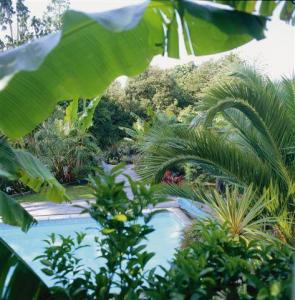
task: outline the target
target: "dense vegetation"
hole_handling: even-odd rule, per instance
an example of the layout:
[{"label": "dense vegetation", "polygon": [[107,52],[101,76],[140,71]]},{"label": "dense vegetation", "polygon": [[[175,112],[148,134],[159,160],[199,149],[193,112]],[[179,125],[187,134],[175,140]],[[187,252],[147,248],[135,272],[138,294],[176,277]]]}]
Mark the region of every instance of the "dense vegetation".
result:
[{"label": "dense vegetation", "polygon": [[211,87],[220,79],[227,80],[231,65],[242,61],[236,55],[230,55],[216,61],[210,61],[197,66],[192,63],[185,65],[177,66],[171,69],[160,69],[156,67],[151,67],[141,74],[137,76],[130,78],[124,83],[120,84],[120,81],[114,82],[103,96],[98,104],[94,114],[93,124],[91,131],[98,141],[100,147],[106,148],[115,144],[125,136],[124,131],[120,130],[120,127],[127,127],[131,128],[133,123],[136,122],[138,117],[144,121],[149,120],[151,116],[151,111],[155,113],[163,112],[180,118],[186,116],[192,117],[195,108],[206,90]]},{"label": "dense vegetation", "polygon": [[[83,245],[84,233],[78,233],[75,239],[61,236],[58,242],[54,234],[48,239],[46,251],[39,258],[44,267],[43,272],[54,279],[55,287],[50,290],[34,272],[4,241],[0,238],[0,297],[7,300],[32,299],[173,299],[287,299],[291,292],[294,234],[294,79],[275,82],[248,68],[237,71],[231,77],[224,75],[232,62],[241,62],[234,56],[198,67],[192,64],[165,71],[154,68],[146,70],[152,58],[159,53],[178,59],[180,42],[184,43],[187,54],[203,55],[230,50],[254,39],[262,39],[267,21],[279,4],[274,1],[261,1],[257,7],[255,1],[210,1],[230,5],[232,10],[188,1],[151,1],[97,14],[66,11],[61,22],[61,13],[68,8],[68,1],[52,0],[42,18],[31,16],[23,1],[0,0],[0,16],[6,36],[1,42],[1,48],[6,51],[0,54],[0,175],[6,187],[0,191],[0,216],[5,223],[21,227],[24,232],[37,222],[8,192],[14,189],[14,184],[27,187],[51,200],[60,201],[67,199],[66,190],[60,183],[69,182],[91,176],[89,180],[95,194],[95,202],[89,204],[88,212],[98,222],[100,238],[95,239],[99,248],[98,257],[106,262],[99,270],[85,269],[76,253]],[[162,275],[155,270],[146,270],[147,263],[153,255],[145,250],[144,239],[153,230],[148,223],[153,214],[145,215],[142,209],[163,199],[167,194],[185,195],[194,200],[203,201],[210,212],[210,220],[195,223],[189,230],[190,242],[176,253],[169,270],[162,269]],[[134,181],[128,178],[134,197],[133,202],[128,199],[123,183],[116,182],[119,166],[107,174],[93,168],[101,157],[110,161],[122,161],[121,155],[139,154],[135,161],[144,180],[166,183],[159,186]],[[288,22],[294,22],[294,7],[291,1],[285,1],[280,7],[279,17]],[[107,87],[121,74],[130,76],[124,88],[116,81],[105,94]],[[216,179],[216,191],[211,187]],[[102,131],[102,123],[109,135]],[[127,138],[131,145],[121,141]],[[182,37],[177,33],[184,28]]]}]

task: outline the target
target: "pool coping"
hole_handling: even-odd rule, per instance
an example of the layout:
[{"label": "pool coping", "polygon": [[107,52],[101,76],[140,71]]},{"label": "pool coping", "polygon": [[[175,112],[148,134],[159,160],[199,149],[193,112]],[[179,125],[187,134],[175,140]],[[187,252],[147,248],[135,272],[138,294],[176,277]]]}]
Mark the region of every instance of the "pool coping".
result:
[{"label": "pool coping", "polygon": [[[86,208],[87,202],[93,202],[94,199],[82,199],[78,200],[75,200],[69,203],[65,203],[61,204],[46,202],[22,203],[22,206],[27,209],[30,214],[38,221],[58,220],[62,219],[79,218],[86,218],[91,216],[87,213],[81,213],[83,210],[82,205]],[[162,210],[166,210],[172,212],[185,227],[191,223],[191,219],[179,206],[176,199],[173,200],[162,202],[151,208],[145,209],[145,212],[149,211]],[[46,206],[50,206],[53,210],[46,213]],[[38,210],[38,206],[41,206],[45,212],[42,212],[42,209]],[[77,205],[82,206],[77,208]],[[2,223],[1,219],[0,223]]]},{"label": "pool coping", "polygon": [[[85,218],[90,217],[89,213],[82,213],[85,208],[86,210],[90,203],[95,201],[95,199],[80,199],[78,200],[72,200],[71,202],[61,203],[55,203],[46,201],[34,202],[24,202],[20,204],[33,216],[36,221],[46,221],[55,220]],[[185,227],[189,226],[196,217],[187,210],[182,208],[178,201],[178,200],[182,198],[176,197],[171,197],[169,201],[160,202],[156,205],[145,210],[145,211],[166,210],[172,212],[176,217],[181,224]],[[206,212],[209,212],[207,207],[203,203],[194,201],[194,205],[198,208]],[[0,217],[0,224],[4,223],[3,222]]]}]

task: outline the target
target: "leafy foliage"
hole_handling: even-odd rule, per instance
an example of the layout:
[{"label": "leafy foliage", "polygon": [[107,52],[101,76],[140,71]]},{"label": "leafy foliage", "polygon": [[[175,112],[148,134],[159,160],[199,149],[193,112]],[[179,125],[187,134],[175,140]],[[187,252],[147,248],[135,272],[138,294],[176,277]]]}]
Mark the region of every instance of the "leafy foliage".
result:
[{"label": "leafy foliage", "polygon": [[193,100],[193,104],[198,105],[199,100],[201,102],[204,95],[210,88],[219,83],[232,80],[230,74],[233,66],[239,64],[243,62],[241,58],[235,54],[229,54],[223,58],[216,60],[211,60],[198,65],[191,63],[177,66],[171,70],[171,75],[174,79],[177,85],[189,95]]},{"label": "leafy foliage", "polygon": [[195,107],[201,99],[201,95],[221,77],[225,80],[229,80],[230,77],[226,75],[231,64],[240,60],[235,56],[230,56],[220,60],[205,63],[198,66],[191,64],[175,67],[170,70],[160,69],[156,67],[149,67],[146,71],[139,75],[128,79],[123,86],[117,81],[112,83],[97,105],[94,113],[93,124],[90,130],[95,137],[100,147],[105,150],[109,147],[109,152],[115,152],[116,144],[127,135],[134,139],[133,133],[137,131],[138,135],[141,127],[150,127],[146,124],[152,124],[156,114],[160,117],[163,112],[172,118],[176,116],[179,121],[188,123],[195,115]]},{"label": "leafy foliage", "polygon": [[131,127],[134,119],[130,113],[122,104],[120,99],[123,95],[124,90],[115,83],[111,85],[106,94],[102,96],[100,101],[95,110],[93,117],[93,124],[90,131],[96,139],[99,146],[104,150],[115,145],[120,140],[124,137],[125,133],[118,128],[123,127]]},{"label": "leafy foliage", "polygon": [[235,186],[231,191],[229,187],[226,187],[225,195],[221,195],[216,191],[209,191],[206,193],[202,193],[200,189],[195,191],[199,199],[202,199],[209,207],[214,218],[219,223],[223,226],[228,226],[230,233],[235,237],[237,236],[242,237],[246,240],[257,239],[262,238],[270,241],[272,233],[271,231],[274,225],[277,221],[275,217],[267,217],[267,208],[271,200],[267,198],[268,193],[258,198],[251,186],[240,193],[239,189]]},{"label": "leafy foliage", "polygon": [[[178,251],[169,269],[162,269],[163,274],[155,273],[155,269],[146,270],[145,266],[153,254],[146,252],[143,242],[148,234],[154,230],[147,224],[152,215],[143,215],[143,208],[150,204],[154,204],[158,196],[154,197],[154,189],[146,188],[143,184],[129,180],[134,197],[132,202],[128,198],[124,189],[124,183],[115,181],[121,171],[120,166],[115,168],[109,173],[104,173],[100,171],[98,176],[91,179],[96,196],[96,202],[92,203],[89,211],[91,215],[99,224],[99,234],[96,239],[101,267],[97,270],[88,269],[83,266],[83,260],[76,257],[80,248],[87,246],[83,241],[86,233],[77,233],[75,238],[51,235],[47,241],[45,252],[37,258],[44,265],[43,272],[52,278],[57,285],[50,290],[57,299],[61,295],[67,299],[140,299],[143,295],[145,299],[190,299],[195,296],[201,299],[219,298],[224,299],[287,299],[291,291],[293,253],[290,248],[279,242],[266,243],[261,239],[253,239],[249,242],[241,235],[234,235],[227,224],[221,225],[214,221],[199,222],[194,225],[194,229],[197,234],[197,240],[193,241],[186,247]],[[138,217],[143,217],[145,222],[138,222]]]},{"label": "leafy foliage", "polygon": [[177,253],[172,263],[171,269],[165,271],[165,274],[161,276],[150,277],[149,283],[150,287],[146,294],[152,299],[261,299],[288,299],[291,295],[293,255],[289,248],[280,244],[265,245],[262,241],[253,241],[248,243],[242,238],[234,239],[226,226],[221,226],[213,222],[208,224],[202,223],[198,223],[198,241],[191,244],[186,248]]},{"label": "leafy foliage", "polygon": [[88,132],[80,128],[80,123],[69,124],[62,119],[55,118],[56,114],[45,122],[34,132],[25,139],[25,146],[45,164],[46,164],[60,182],[72,182],[78,179],[86,178],[91,171],[91,168],[97,164],[100,150],[95,141],[94,137]]},{"label": "leafy foliage", "polygon": [[194,103],[194,99],[185,90],[179,86],[169,70],[162,70],[155,67],[150,67],[149,69],[137,76],[128,80],[125,89],[125,97],[121,100],[122,104],[127,110],[131,111],[141,117],[147,117],[146,112],[148,106],[154,111],[163,111],[167,110],[176,114],[180,109]]},{"label": "leafy foliage", "polygon": [[[67,199],[64,189],[49,171],[38,159],[29,153],[23,150],[18,150],[12,149],[4,138],[0,138],[1,160],[0,164],[1,176],[9,180],[18,180],[31,188],[34,192],[39,192],[49,199],[55,201],[61,201]],[[0,215],[5,223],[12,225],[20,226],[24,231],[28,230],[31,225],[35,223],[35,221],[31,215],[14,199],[2,192],[0,192]]]}]

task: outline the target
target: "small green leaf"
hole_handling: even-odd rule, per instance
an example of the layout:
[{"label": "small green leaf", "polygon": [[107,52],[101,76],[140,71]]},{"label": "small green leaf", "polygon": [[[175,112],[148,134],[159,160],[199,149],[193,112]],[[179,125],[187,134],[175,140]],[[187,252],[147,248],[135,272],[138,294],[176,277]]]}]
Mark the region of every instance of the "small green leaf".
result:
[{"label": "small green leaf", "polygon": [[52,276],[54,274],[52,270],[47,268],[42,268],[41,271],[48,276]]},{"label": "small green leaf", "polygon": [[43,259],[39,261],[41,262],[41,263],[46,266],[51,267],[52,265],[52,263],[48,260],[47,259]]}]

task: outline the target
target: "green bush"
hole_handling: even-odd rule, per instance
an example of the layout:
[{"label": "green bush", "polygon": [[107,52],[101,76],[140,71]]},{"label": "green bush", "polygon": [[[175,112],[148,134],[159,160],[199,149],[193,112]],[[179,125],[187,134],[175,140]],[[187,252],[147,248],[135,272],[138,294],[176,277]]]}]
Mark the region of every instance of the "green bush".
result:
[{"label": "green bush", "polygon": [[226,80],[230,77],[224,75],[232,63],[240,61],[238,57],[231,55],[216,61],[212,61],[204,63],[198,66],[191,64],[176,67],[168,70],[151,67],[140,75],[127,79],[126,86],[122,86],[118,81],[113,82],[106,92],[102,97],[95,110],[91,132],[95,137],[100,148],[112,151],[116,148],[116,144],[126,136],[125,132],[119,129],[123,127],[131,128],[136,119],[135,114],[144,121],[149,121],[150,117],[148,110],[154,111],[155,113],[164,112],[177,116],[178,120],[183,123],[189,123],[196,115],[196,106],[200,100],[205,90],[215,85],[218,79]]},{"label": "green bush", "polygon": [[121,96],[122,98],[123,90],[118,83],[114,83],[108,90],[106,94],[102,97],[95,110],[93,118],[93,124],[90,131],[95,138],[100,148],[104,150],[109,149],[107,148],[112,147],[120,141],[125,135],[124,131],[120,130],[119,127],[131,127],[133,122],[135,121],[134,117],[128,112],[120,102]]},{"label": "green bush", "polygon": [[262,241],[253,241],[248,243],[242,238],[233,238],[227,227],[211,222],[209,223],[198,223],[199,229],[193,233],[198,235],[198,241],[190,244],[188,247],[178,251],[171,265],[171,269],[165,271],[163,276],[151,276],[149,282],[150,286],[146,294],[152,299],[247,299],[289,299],[291,295],[292,274],[293,254],[289,248],[279,243],[275,244],[266,244]]},{"label": "green bush", "polygon": [[[73,125],[69,126],[69,124],[62,119],[64,112],[62,108],[59,106],[52,116],[29,135],[24,140],[24,145],[22,145],[39,158],[52,172],[59,181],[63,183],[72,182],[76,180],[86,178],[91,171],[92,167],[98,164],[98,159],[101,153],[101,151],[96,142],[94,136],[77,126]],[[58,116],[61,118],[56,118]]]},{"label": "green bush", "polygon": [[[61,237],[61,241],[57,241],[55,235],[51,235],[47,242],[47,246],[43,255],[37,257],[44,266],[42,271],[53,279],[57,285],[51,290],[57,300],[61,295],[67,299],[97,299],[101,300],[118,299],[139,299],[145,289],[146,273],[145,267],[154,254],[146,251],[144,242],[148,234],[155,230],[148,224],[152,216],[143,214],[143,209],[150,204],[155,204],[154,188],[147,187],[142,183],[134,181],[127,177],[134,197],[131,202],[124,188],[124,182],[116,182],[116,178],[121,172],[121,166],[116,166],[108,174],[98,170],[99,175],[91,179],[91,183],[96,199],[88,211],[92,217],[98,222],[100,237],[96,237],[95,241],[98,247],[98,258],[106,262],[97,270],[88,269],[83,266],[83,262],[76,257],[76,251],[85,245],[83,241],[85,234],[76,234],[76,238],[66,237]],[[138,219],[143,217],[143,223]]]}]

